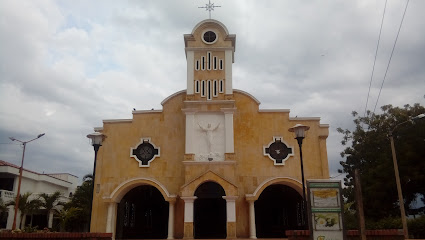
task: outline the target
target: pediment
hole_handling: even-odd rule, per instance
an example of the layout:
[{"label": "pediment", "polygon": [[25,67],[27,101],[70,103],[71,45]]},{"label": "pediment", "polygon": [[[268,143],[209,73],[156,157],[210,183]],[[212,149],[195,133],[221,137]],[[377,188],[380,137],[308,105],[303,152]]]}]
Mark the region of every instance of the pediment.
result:
[{"label": "pediment", "polygon": [[194,196],[194,194],[196,190],[202,183],[212,181],[210,182],[215,182],[223,187],[224,191],[225,189],[226,196],[237,196],[238,194],[237,186],[233,183],[225,178],[216,173],[211,170],[208,170],[208,171],[195,178],[187,183],[181,187],[181,196],[184,197]]}]

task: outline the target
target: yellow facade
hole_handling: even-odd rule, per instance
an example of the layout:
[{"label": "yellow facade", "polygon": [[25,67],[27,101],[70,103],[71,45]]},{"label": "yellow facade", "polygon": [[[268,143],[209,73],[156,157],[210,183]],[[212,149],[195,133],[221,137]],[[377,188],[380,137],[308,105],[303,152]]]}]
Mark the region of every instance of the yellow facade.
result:
[{"label": "yellow facade", "polygon": [[[195,193],[200,185],[206,182],[213,182],[218,184],[224,189],[227,209],[226,238],[244,238],[253,237],[250,207],[267,187],[278,184],[287,186],[302,194],[300,162],[298,145],[293,135],[288,129],[296,124],[302,124],[311,127],[303,143],[303,154],[305,179],[329,179],[329,174],[326,147],[326,139],[328,135],[328,125],[320,123],[320,118],[293,118],[289,116],[289,110],[263,110],[259,108],[260,103],[248,93],[233,89],[224,89],[209,100],[196,91],[196,81],[209,80],[223,80],[224,85],[231,84],[228,73],[235,49],[235,36],[229,34],[222,24],[214,20],[205,20],[196,26],[192,34],[184,35],[188,59],[188,89],[177,93],[164,100],[162,110],[133,111],[133,118],[122,120],[104,120],[103,127],[95,130],[104,134],[106,138],[98,152],[91,228],[92,232],[113,232],[116,237],[118,215],[124,216],[124,226],[130,217],[137,218],[120,213],[120,203],[129,191],[139,186],[149,185],[158,190],[169,205],[168,228],[167,238],[194,238],[194,220],[186,215],[194,213],[187,208],[197,204]],[[282,138],[285,144],[292,149],[292,155],[280,165],[275,163],[270,157],[265,155],[264,150],[277,136]],[[147,138],[159,150],[158,155],[147,165],[141,165],[131,153],[142,141]],[[194,70],[190,73],[192,67],[196,68],[196,59],[201,59],[209,53],[213,56],[223,60],[223,70]],[[213,138],[212,142],[203,137],[202,124],[211,123],[209,119],[214,119],[217,130],[212,130]],[[207,29],[216,32],[218,38],[214,44],[208,44],[199,40]],[[202,154],[197,150],[201,147],[208,148],[211,156],[213,146],[220,150],[211,158],[203,162]],[[230,49],[232,56],[226,56],[225,51]],[[190,122],[191,116],[198,123]],[[199,210],[195,210],[195,215],[199,214]],[[193,140],[188,141],[189,134]]]}]

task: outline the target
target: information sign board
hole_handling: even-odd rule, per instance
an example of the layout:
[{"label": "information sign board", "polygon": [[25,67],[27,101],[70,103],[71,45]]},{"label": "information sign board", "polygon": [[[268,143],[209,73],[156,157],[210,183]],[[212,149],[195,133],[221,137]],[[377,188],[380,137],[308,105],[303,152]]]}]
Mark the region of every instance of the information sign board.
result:
[{"label": "information sign board", "polygon": [[308,180],[307,185],[310,220],[313,240],[344,240],[345,238],[342,215],[343,213],[343,203],[341,191],[341,182],[336,180]]}]

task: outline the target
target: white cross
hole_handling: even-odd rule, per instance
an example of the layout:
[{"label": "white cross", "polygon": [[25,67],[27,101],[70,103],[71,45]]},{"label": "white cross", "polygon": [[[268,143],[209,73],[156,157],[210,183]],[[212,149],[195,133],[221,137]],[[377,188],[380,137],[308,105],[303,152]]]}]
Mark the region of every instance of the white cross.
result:
[{"label": "white cross", "polygon": [[211,11],[214,11],[214,8],[217,7],[222,7],[220,6],[214,6],[214,3],[211,3],[210,0],[209,1],[209,3],[204,6],[206,7],[197,7],[200,8],[205,8],[207,12],[208,10],[209,12],[209,17],[211,20]]}]

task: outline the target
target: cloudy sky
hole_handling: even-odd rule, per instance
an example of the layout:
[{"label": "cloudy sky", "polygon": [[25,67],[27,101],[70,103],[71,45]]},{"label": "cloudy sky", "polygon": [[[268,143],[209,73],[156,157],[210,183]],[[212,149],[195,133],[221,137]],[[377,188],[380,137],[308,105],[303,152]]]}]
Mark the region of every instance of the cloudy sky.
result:
[{"label": "cloudy sky", "polygon": [[[206,0],[152,1],[32,1],[2,0],[0,4],[0,159],[19,165],[23,148],[7,137],[13,137],[26,141],[46,132],[45,136],[27,145],[25,167],[40,172],[68,172],[80,177],[92,171],[94,154],[86,135],[93,132],[93,127],[102,126],[102,120],[132,118],[131,109],[161,109],[160,102],[169,95],[186,87],[185,59],[183,34],[190,33],[196,24],[208,17],[208,12],[197,7],[206,5]],[[277,0],[261,1],[248,0],[232,1],[216,0],[214,4],[222,6],[211,13],[212,17],[224,23],[230,32],[237,35],[234,69],[234,87],[251,93],[261,102],[260,108],[278,108],[291,109],[291,116],[321,117],[321,122],[330,124],[330,135],[328,139],[328,152],[331,175],[337,175],[342,147],[340,141],[342,136],[335,131],[337,127],[352,128],[351,111],[364,112],[385,0],[340,1],[336,0],[288,1]],[[416,103],[425,104],[425,22],[423,16],[425,0],[410,0],[398,41],[377,107],[387,104],[398,106]],[[373,110],[406,4],[406,0],[388,0],[368,107]]]}]

